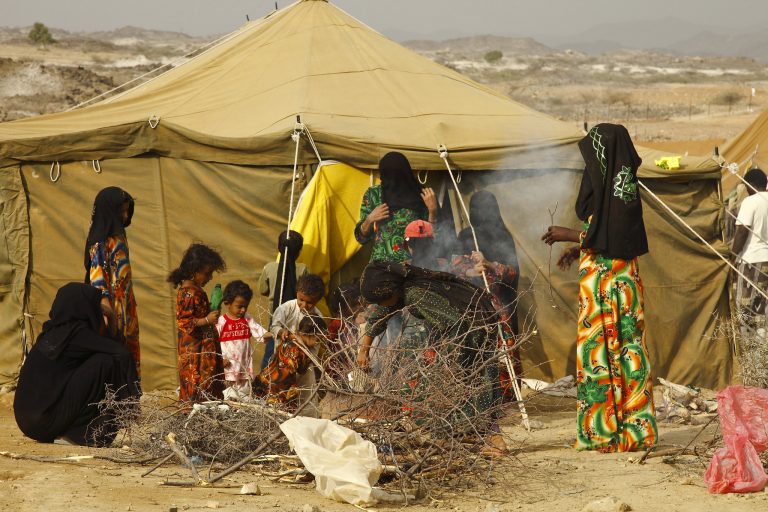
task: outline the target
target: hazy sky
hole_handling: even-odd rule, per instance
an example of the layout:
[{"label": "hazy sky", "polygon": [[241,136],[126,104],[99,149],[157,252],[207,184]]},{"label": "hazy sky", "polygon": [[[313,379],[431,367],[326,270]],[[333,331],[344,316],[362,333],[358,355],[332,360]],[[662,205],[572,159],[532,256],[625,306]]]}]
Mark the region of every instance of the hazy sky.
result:
[{"label": "hazy sky", "polygon": [[[650,20],[671,17],[686,19],[696,24],[719,27],[724,31],[755,29],[768,22],[768,2],[760,0],[534,0],[336,0],[335,4],[379,31],[395,38],[421,36],[429,38],[479,34],[514,35],[564,35],[582,32],[602,23],[635,20]],[[228,32],[243,24],[247,13],[253,18],[262,16],[274,8],[274,0],[0,0],[0,26],[27,26],[38,20],[49,26],[74,31],[109,30],[127,25],[184,32],[195,35],[210,35]],[[289,0],[278,0],[279,7],[290,5]]]}]

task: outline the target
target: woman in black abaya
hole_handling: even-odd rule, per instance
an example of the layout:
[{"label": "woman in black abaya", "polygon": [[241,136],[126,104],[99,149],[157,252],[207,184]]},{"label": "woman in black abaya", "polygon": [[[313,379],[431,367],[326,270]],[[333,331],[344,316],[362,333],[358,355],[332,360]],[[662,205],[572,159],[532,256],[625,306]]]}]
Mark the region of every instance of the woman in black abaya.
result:
[{"label": "woman in black abaya", "polygon": [[[501,319],[503,343],[513,347],[519,333],[517,315],[518,284],[520,272],[514,239],[503,221],[497,199],[490,191],[482,190],[476,192],[470,199],[469,210],[470,222],[474,227],[481,256],[474,254],[475,249],[474,240],[470,228],[466,228],[459,233],[459,240],[464,250],[465,255],[474,255],[473,262],[479,256],[489,278],[490,291],[494,295]],[[502,365],[500,375],[504,397],[511,400],[515,398],[511,378],[506,367]],[[522,374],[519,347],[514,347],[511,353],[511,361],[518,379]],[[463,275],[477,286],[484,285],[481,277],[473,278]]]},{"label": "woman in black abaya", "polygon": [[139,398],[138,375],[131,353],[125,346],[102,333],[105,329],[101,304],[101,291],[91,286],[78,283],[69,283],[58,290],[50,311],[50,319],[44,323],[42,331],[21,368],[14,403],[14,413],[18,427],[26,436],[41,442],[52,442],[59,437],[78,445],[105,446],[111,444],[117,433],[113,412],[98,405],[105,398],[107,388],[115,393],[114,400],[121,401]]}]

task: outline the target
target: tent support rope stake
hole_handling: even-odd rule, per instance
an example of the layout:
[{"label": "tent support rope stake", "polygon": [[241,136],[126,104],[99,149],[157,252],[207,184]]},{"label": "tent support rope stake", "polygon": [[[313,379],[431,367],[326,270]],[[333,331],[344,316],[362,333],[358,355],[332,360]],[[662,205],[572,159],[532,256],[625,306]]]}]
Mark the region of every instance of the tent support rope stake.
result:
[{"label": "tent support rope stake", "polygon": [[[507,368],[521,414],[524,427],[529,431],[531,430],[530,424],[526,409],[523,400],[515,369],[512,363],[507,349],[500,349],[501,355],[501,359]],[[474,228],[472,225],[469,214],[460,192],[456,178],[454,176],[453,171],[448,160],[448,149],[441,143],[438,147],[438,154],[445,164],[457,195],[468,225],[472,234],[474,244],[477,252],[481,252],[479,247]],[[486,291],[490,294],[490,289],[485,271],[483,271],[482,276]],[[499,338],[504,345],[504,338],[501,325],[497,324]]]}]

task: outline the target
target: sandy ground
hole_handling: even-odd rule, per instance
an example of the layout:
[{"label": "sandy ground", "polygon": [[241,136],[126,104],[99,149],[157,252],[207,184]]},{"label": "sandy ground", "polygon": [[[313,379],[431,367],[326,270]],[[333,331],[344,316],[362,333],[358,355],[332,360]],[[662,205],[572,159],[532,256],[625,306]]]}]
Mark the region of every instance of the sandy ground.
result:
[{"label": "sandy ground", "polygon": [[[488,482],[462,493],[443,492],[438,499],[410,506],[409,510],[422,511],[436,508],[461,511],[577,511],[596,499],[613,496],[630,505],[632,510],[697,511],[764,511],[768,506],[768,493],[745,495],[709,495],[701,478],[706,462],[690,456],[680,458],[676,466],[663,463],[661,458],[651,458],[643,466],[630,461],[639,459],[639,454],[604,454],[577,452],[571,449],[574,417],[572,400],[548,398],[529,405],[532,418],[542,427],[530,433],[515,425],[504,427],[516,447],[516,455],[498,463]],[[219,487],[190,489],[160,486],[163,480],[187,480],[187,469],[170,463],[145,478],[140,476],[150,466],[128,465],[93,459],[76,462],[41,462],[0,457],[0,510],[29,511],[153,511],[221,509],[226,510],[300,510],[306,504],[315,505],[322,511],[352,511],[358,508],[328,500],[314,491],[314,484],[277,484],[249,469],[235,473]],[[116,450],[42,444],[26,439],[16,428],[11,407],[13,394],[0,395],[0,451],[42,456],[54,456],[114,454]],[[701,431],[702,427],[661,425],[661,446],[684,446]],[[240,485],[257,481],[264,494],[260,496],[239,496]],[[717,429],[714,424],[702,433],[696,443],[709,441]],[[514,424],[518,415],[510,413],[509,422]],[[391,507],[375,506],[376,510],[395,510]]]}]

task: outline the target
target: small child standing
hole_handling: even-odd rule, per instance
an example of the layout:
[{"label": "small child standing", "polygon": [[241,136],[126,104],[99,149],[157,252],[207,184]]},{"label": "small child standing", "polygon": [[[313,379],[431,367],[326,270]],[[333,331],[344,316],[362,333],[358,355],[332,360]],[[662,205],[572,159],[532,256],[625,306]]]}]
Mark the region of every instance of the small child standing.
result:
[{"label": "small child standing", "polygon": [[266,397],[268,402],[273,403],[289,404],[295,407],[304,400],[302,390],[300,386],[300,375],[305,374],[311,374],[312,361],[305,351],[315,352],[326,329],[326,325],[322,317],[312,314],[304,316],[300,321],[294,333],[286,333],[283,340],[276,345],[276,349],[268,365],[260,373],[254,381],[254,394]]},{"label": "small child standing", "polygon": [[226,386],[224,393],[224,399],[239,400],[250,395],[250,384],[253,377],[252,358],[250,343],[250,337],[254,338],[259,342],[263,342],[267,338],[271,338],[271,334],[254,320],[247,310],[253,295],[252,289],[244,282],[240,280],[229,282],[224,288],[222,302],[225,307],[216,324],[224,363],[224,374]]},{"label": "small child standing", "polygon": [[209,299],[203,288],[211,279],[214,271],[224,271],[226,267],[224,261],[218,252],[202,244],[194,243],[185,252],[179,267],[172,271],[167,280],[178,287],[176,307],[176,316],[178,331],[179,400],[185,404],[223,398],[223,384],[221,377],[223,366],[215,325],[219,312],[215,310],[211,311]]}]

